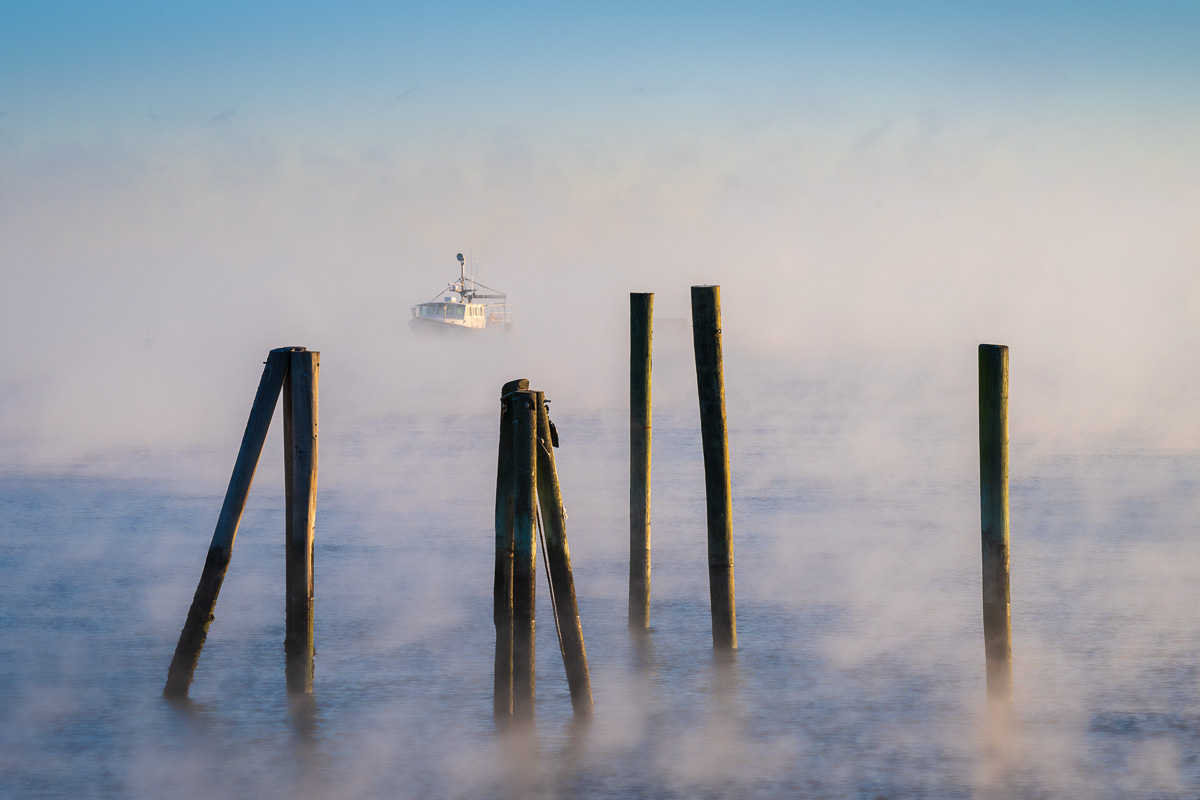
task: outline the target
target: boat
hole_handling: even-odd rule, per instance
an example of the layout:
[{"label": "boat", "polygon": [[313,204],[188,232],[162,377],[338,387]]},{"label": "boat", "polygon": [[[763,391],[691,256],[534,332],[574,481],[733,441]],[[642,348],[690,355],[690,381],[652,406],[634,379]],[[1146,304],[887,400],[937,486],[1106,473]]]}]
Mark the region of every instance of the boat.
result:
[{"label": "boat", "polygon": [[419,334],[466,334],[491,330],[513,331],[511,311],[508,306],[506,294],[490,288],[466,275],[464,256],[459,252],[457,259],[460,265],[460,277],[431,300],[411,307],[412,316],[409,322],[410,329]]}]

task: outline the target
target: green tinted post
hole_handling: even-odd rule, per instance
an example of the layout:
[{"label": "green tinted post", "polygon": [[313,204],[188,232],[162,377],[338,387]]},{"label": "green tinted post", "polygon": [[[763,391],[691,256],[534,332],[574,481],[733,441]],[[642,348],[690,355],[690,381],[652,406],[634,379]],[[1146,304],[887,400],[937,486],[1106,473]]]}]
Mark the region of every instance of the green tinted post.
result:
[{"label": "green tinted post", "polygon": [[652,411],[652,324],[654,295],[650,293],[630,293],[630,546],[628,624],[631,631],[642,632],[648,630],[651,580],[651,532],[650,528]]},{"label": "green tinted post", "polygon": [[710,595],[714,648],[719,651],[736,649],[736,610],[734,584],[731,491],[723,375],[719,286],[693,286],[691,290],[694,346],[697,375],[706,493]]},{"label": "green tinted post", "polygon": [[533,392],[519,391],[508,395],[508,413],[513,431],[513,505],[514,509],[513,548],[513,712],[515,717],[526,719],[533,717],[535,696],[536,530],[536,400]]},{"label": "green tinted post", "polygon": [[314,674],[314,544],[318,454],[319,353],[314,351],[292,352],[289,377],[284,386],[283,422],[285,443],[286,587],[285,618],[285,668],[287,691],[292,694],[311,694]]},{"label": "green tinted post", "polygon": [[496,630],[496,648],[494,672],[494,714],[497,719],[506,719],[512,715],[513,650],[513,534],[514,518],[512,441],[513,433],[507,398],[511,393],[528,389],[528,380],[517,379],[502,386],[495,516],[495,537],[494,622]]},{"label": "green tinted post", "polygon": [[983,344],[978,347],[979,369],[979,430],[980,454],[983,618],[988,696],[996,700],[1009,700],[1012,692],[1012,656],[1009,566],[1009,515],[1008,492],[1009,467],[1008,450],[1008,388],[1009,354],[1007,346]]}]

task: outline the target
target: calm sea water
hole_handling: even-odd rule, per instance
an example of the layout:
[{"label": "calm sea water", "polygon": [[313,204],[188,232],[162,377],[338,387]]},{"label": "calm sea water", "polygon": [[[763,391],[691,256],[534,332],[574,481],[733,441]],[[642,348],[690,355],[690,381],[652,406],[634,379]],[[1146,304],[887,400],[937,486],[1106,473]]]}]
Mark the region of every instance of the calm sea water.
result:
[{"label": "calm sea water", "polygon": [[663,409],[655,419],[652,637],[637,647],[627,634],[627,419],[624,412],[553,412],[564,441],[558,457],[597,714],[590,726],[574,726],[544,587],[540,587],[537,723],[530,736],[498,736],[491,718],[491,595],[496,419],[493,413],[322,420],[317,546],[317,689],[311,709],[289,708],[283,678],[283,512],[278,430],[271,433],[187,708],[170,707],[160,696],[171,655],[200,571],[237,446],[236,437],[201,449],[113,450],[31,469],[11,442],[0,480],[0,795],[13,798],[731,797],[878,798],[1193,798],[1200,795],[1200,547],[1197,543],[1199,454],[1159,450],[1126,438],[1051,447],[1013,438],[1013,605],[1016,699],[1010,731],[996,733],[985,708],[979,593],[978,493],[971,396],[944,396],[904,405],[859,403],[825,386],[790,387],[730,403],[739,651],[729,667],[713,662],[708,614],[702,471],[695,409]]}]

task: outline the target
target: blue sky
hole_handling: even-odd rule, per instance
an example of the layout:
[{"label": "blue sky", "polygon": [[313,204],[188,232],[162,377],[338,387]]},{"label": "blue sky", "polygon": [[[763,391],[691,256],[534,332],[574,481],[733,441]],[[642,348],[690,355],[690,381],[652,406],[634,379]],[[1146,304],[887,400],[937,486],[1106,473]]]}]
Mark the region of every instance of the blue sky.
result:
[{"label": "blue sky", "polygon": [[[930,108],[998,113],[1033,112],[1047,102],[1068,112],[1118,115],[1144,109],[1191,116],[1187,94],[1197,88],[1199,11],[1188,3],[875,3],[625,4],[566,5],[537,3],[451,5],[290,3],[210,4],[9,2],[0,29],[0,98],[10,131],[60,138],[135,134],[146,117],[180,127],[233,118],[283,140],[310,137],[333,140],[350,135],[364,143],[404,129],[404,106],[417,107],[416,129],[425,136],[444,136],[458,125],[520,124],[570,130],[598,125],[636,136],[636,120],[649,112],[657,126],[729,123],[730,114],[749,125],[825,113],[868,116]],[[653,108],[663,106],[666,119],[654,120]]]}]

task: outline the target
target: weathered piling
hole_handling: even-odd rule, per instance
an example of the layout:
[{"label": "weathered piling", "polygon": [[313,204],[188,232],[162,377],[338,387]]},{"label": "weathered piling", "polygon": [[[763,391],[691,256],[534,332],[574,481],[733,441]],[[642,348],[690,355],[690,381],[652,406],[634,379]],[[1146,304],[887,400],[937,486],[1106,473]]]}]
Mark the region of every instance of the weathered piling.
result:
[{"label": "weathered piling", "polygon": [[544,532],[545,555],[562,655],[575,716],[585,717],[591,714],[593,705],[588,666],[573,577],[566,531],[566,516],[554,456],[550,423],[542,392],[536,392],[537,422],[537,492]]},{"label": "weathered piling", "polygon": [[630,547],[628,624],[631,631],[643,632],[649,629],[649,604],[651,580],[651,537],[650,520],[651,486],[650,482],[652,429],[652,343],[653,293],[630,293]]},{"label": "weathered piling", "polygon": [[1012,653],[1009,568],[1008,439],[1008,388],[1009,354],[1007,345],[980,344],[978,349],[979,371],[979,419],[982,555],[982,598],[988,697],[994,700],[1009,700],[1012,692]]},{"label": "weathered piling", "polygon": [[537,443],[536,398],[533,392],[521,391],[508,394],[508,413],[513,431],[513,500],[514,514],[513,537],[513,715],[518,718],[531,718],[534,712],[535,684],[536,491],[535,484]]},{"label": "weathered piling", "polygon": [[319,353],[312,351],[291,352],[289,377],[284,386],[283,421],[284,425],[286,534],[285,668],[287,691],[294,694],[312,693],[314,666],[314,542],[318,444]]},{"label": "weathered piling", "polygon": [[493,600],[496,641],[494,697],[494,713],[497,718],[506,718],[512,715],[513,663],[513,549],[514,503],[513,426],[508,411],[507,397],[511,393],[528,389],[528,381],[523,378],[505,383],[501,391],[501,405],[495,517],[495,538],[496,558]]},{"label": "weathered piling", "polygon": [[220,589],[230,561],[231,551],[262,449],[280,392],[290,368],[291,353],[304,348],[282,348],[270,351],[256,394],[199,582],[170,665],[163,696],[175,699],[186,697],[210,626]]},{"label": "weathered piling", "polygon": [[710,598],[714,648],[719,651],[736,649],[736,612],[733,565],[732,514],[726,414],[723,375],[719,286],[693,286],[691,290],[694,347],[697,375],[706,493]]}]

